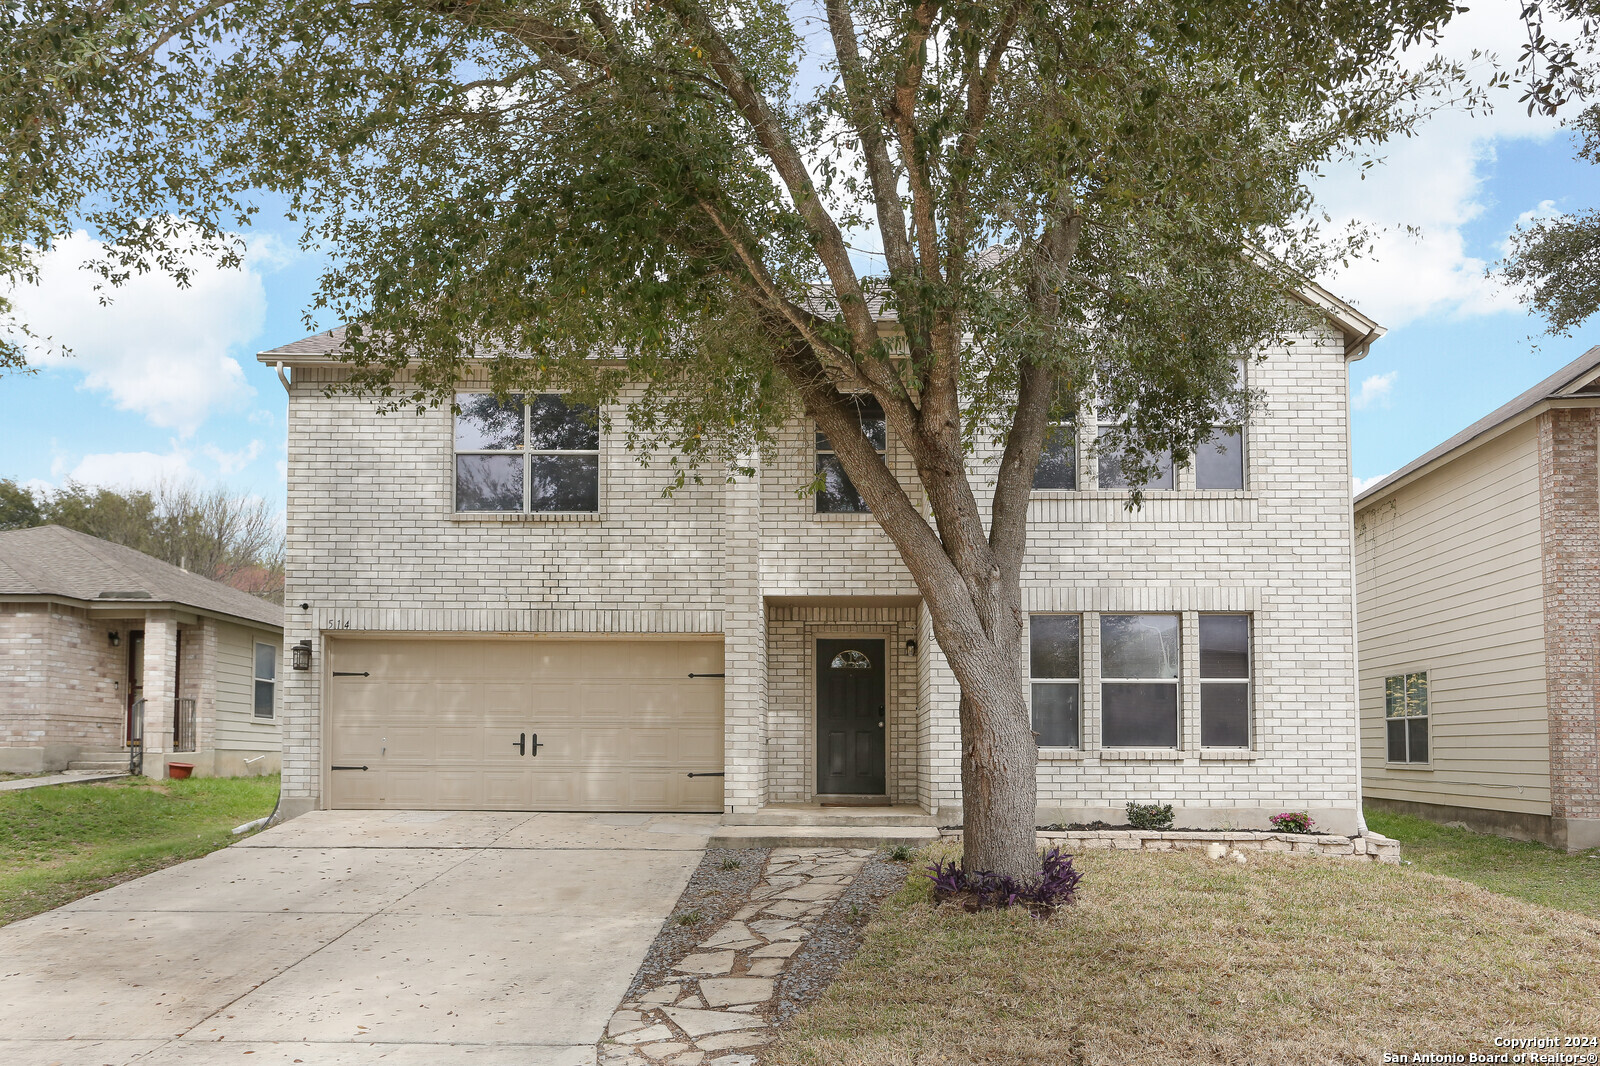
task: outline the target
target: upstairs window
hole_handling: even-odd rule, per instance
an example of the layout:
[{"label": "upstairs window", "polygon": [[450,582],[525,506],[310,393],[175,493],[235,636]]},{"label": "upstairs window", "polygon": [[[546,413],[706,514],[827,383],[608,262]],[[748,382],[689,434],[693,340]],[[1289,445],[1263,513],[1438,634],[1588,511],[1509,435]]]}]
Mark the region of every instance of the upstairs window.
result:
[{"label": "upstairs window", "polygon": [[1250,744],[1250,616],[1242,614],[1201,614],[1198,619],[1200,663],[1201,747],[1248,748]]},{"label": "upstairs window", "polygon": [[1178,742],[1179,615],[1173,614],[1101,615],[1102,709],[1102,744],[1106,747],[1177,748]]},{"label": "upstairs window", "polygon": [[[1243,428],[1231,429],[1224,426],[1216,426],[1208,438],[1200,443],[1195,453],[1196,488],[1203,490],[1242,490],[1245,486],[1245,442]],[[1245,363],[1240,360],[1234,363],[1235,384],[1244,385]],[[1237,411],[1227,413],[1238,415]]]},{"label": "upstairs window", "polygon": [[1429,707],[1428,676],[1426,671],[1390,676],[1385,679],[1385,705],[1387,762],[1400,764],[1427,764],[1429,760]]},{"label": "upstairs window", "polygon": [[[815,470],[820,485],[815,494],[815,509],[817,513],[868,513],[870,509],[851,482],[827,437],[819,429],[815,436]],[[852,396],[863,435],[869,440],[880,456],[886,455],[886,418],[881,406],[875,398],[866,393]]]},{"label": "upstairs window", "polygon": [[271,719],[275,717],[276,671],[278,648],[267,643],[255,643],[254,648],[254,718]]},{"label": "upstairs window", "polygon": [[1079,732],[1081,619],[1079,615],[1036,614],[1030,617],[1030,644],[1029,667],[1033,731],[1039,747],[1079,748],[1080,744]]},{"label": "upstairs window", "polygon": [[1033,476],[1032,487],[1037,490],[1073,490],[1077,488],[1075,427],[1069,422],[1053,422],[1049,424],[1042,451]]},{"label": "upstairs window", "polygon": [[595,410],[555,394],[513,395],[501,402],[492,394],[463,393],[455,396],[459,412],[455,417],[455,509],[459,512],[539,513],[599,511],[599,433]]},{"label": "upstairs window", "polygon": [[[1098,484],[1101,489],[1131,488],[1124,474],[1121,452],[1101,446],[1097,451],[1098,471]],[[1138,487],[1144,490],[1172,489],[1175,485],[1171,453],[1170,449],[1151,454],[1157,468],[1155,476]],[[1116,424],[1102,424],[1099,428],[1099,439],[1103,442],[1115,428]]]}]

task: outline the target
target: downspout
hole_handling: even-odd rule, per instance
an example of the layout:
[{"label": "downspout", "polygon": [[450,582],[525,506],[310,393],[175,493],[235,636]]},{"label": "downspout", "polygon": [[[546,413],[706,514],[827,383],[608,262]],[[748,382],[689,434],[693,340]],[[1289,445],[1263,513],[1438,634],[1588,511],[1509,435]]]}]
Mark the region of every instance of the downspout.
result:
[{"label": "downspout", "polygon": [[286,393],[291,393],[291,382],[288,376],[286,376],[284,367],[285,365],[281,360],[275,363],[278,378],[283,386]]},{"label": "downspout", "polygon": [[1346,462],[1344,476],[1350,492],[1350,504],[1347,510],[1347,532],[1350,565],[1352,682],[1356,817],[1358,834],[1365,836],[1369,831],[1364,814],[1362,747],[1362,710],[1360,702],[1359,620],[1356,548],[1354,514],[1353,467],[1351,415],[1349,404],[1348,353],[1354,348],[1360,351],[1358,359],[1364,357],[1375,334],[1382,332],[1378,326],[1354,346],[1346,348],[1347,358],[1347,378],[1344,396],[1346,409]]},{"label": "downspout", "polygon": [[[264,821],[264,825],[269,827],[278,824],[282,798],[282,775],[280,769],[280,792],[272,812]],[[291,381],[285,373],[284,363],[278,360],[275,365],[278,378],[286,393],[292,396]]]}]

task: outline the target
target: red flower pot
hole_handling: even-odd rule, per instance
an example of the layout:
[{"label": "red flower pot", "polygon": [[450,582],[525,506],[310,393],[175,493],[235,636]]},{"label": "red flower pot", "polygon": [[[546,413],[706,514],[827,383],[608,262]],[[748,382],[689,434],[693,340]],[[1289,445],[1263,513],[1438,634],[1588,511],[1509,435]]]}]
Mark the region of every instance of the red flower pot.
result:
[{"label": "red flower pot", "polygon": [[186,779],[190,777],[194,769],[194,765],[182,762],[170,762],[167,768],[170,779]]}]

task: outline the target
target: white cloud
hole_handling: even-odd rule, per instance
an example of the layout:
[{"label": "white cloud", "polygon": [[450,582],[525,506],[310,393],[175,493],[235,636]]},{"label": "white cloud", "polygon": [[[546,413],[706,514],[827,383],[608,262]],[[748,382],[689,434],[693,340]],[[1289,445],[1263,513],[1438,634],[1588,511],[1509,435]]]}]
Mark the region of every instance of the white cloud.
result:
[{"label": "white cloud", "polygon": [[270,428],[275,425],[276,419],[274,413],[270,410],[258,408],[250,412],[247,418],[250,423]]},{"label": "white cloud", "polygon": [[[1335,221],[1352,220],[1379,232],[1369,254],[1326,281],[1336,292],[1391,329],[1430,314],[1470,316],[1522,311],[1515,294],[1483,275],[1488,261],[1469,253],[1464,228],[1483,213],[1482,185],[1500,147],[1516,150],[1516,142],[1549,138],[1559,131],[1557,119],[1527,115],[1514,90],[1493,92],[1494,111],[1474,115],[1458,109],[1445,110],[1425,121],[1414,137],[1401,139],[1382,148],[1386,162],[1363,173],[1356,164],[1335,166],[1312,186]],[[1498,53],[1502,65],[1514,63],[1525,33],[1516,3],[1475,5],[1449,22],[1437,50],[1416,53],[1419,61],[1435,53],[1470,65],[1480,83],[1491,73],[1485,61],[1471,59],[1472,50]]]},{"label": "white cloud", "polygon": [[1365,490],[1389,477],[1394,470],[1367,478],[1363,478],[1352,476],[1352,496],[1358,496]]},{"label": "white cloud", "polygon": [[37,348],[30,357],[38,366],[80,372],[85,387],[107,393],[118,408],[139,413],[151,423],[189,436],[214,410],[234,408],[253,393],[238,361],[230,353],[260,332],[267,304],[259,269],[276,264],[282,256],[270,242],[256,242],[240,270],[223,270],[206,263],[198,264],[187,289],[159,271],[135,275],[122,286],[106,290],[111,302],[103,307],[94,286],[100,275],[79,268],[104,246],[80,230],[67,237],[40,259],[39,284],[20,286],[12,292],[22,319],[40,334],[72,350],[70,358]]},{"label": "white cloud", "polygon": [[246,448],[233,452],[228,452],[209,442],[202,447],[203,453],[217,464],[221,474],[225,477],[237,472],[252,463],[261,453],[263,446],[261,440],[252,440]]},{"label": "white cloud", "polygon": [[123,489],[134,488],[149,488],[163,481],[184,482],[195,480],[195,473],[190,464],[190,455],[173,442],[171,450],[164,455],[147,451],[89,454],[82,457],[66,474],[65,479],[91,486]]},{"label": "white cloud", "polygon": [[1393,384],[1399,372],[1391,371],[1384,374],[1371,375],[1363,380],[1352,399],[1352,407],[1357,410],[1362,410],[1377,402],[1387,407]]}]

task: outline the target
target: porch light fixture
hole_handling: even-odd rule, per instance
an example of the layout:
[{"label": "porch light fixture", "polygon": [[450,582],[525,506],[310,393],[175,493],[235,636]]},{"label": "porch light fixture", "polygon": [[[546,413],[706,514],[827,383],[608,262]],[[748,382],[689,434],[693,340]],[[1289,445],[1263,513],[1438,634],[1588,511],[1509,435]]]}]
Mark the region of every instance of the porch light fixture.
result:
[{"label": "porch light fixture", "polygon": [[114,648],[120,646],[120,633],[117,631],[108,631],[108,637],[109,645]]},{"label": "porch light fixture", "polygon": [[312,651],[310,639],[303,639],[291,648],[292,656],[292,668],[297,671],[308,671],[311,667],[311,659]]},{"label": "porch light fixture", "polygon": [[914,638],[910,638],[905,641],[905,646],[909,654],[916,654],[918,647],[918,641]]}]

